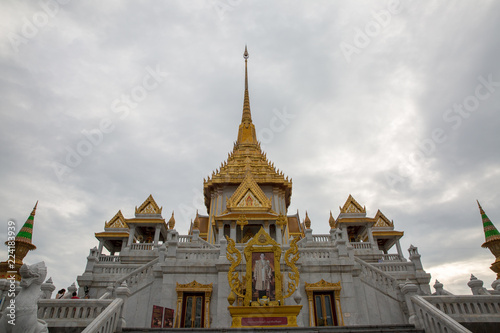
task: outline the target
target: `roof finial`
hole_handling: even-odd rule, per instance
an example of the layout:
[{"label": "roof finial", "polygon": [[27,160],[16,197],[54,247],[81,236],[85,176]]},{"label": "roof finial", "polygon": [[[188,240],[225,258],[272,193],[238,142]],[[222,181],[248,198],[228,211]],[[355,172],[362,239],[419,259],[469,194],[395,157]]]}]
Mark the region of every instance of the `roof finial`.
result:
[{"label": "roof finial", "polygon": [[242,119],[241,123],[239,127],[237,144],[248,144],[259,145],[256,137],[255,127],[252,122],[250,107],[248,87],[248,78],[247,61],[249,57],[247,46],[245,46],[245,50],[243,56],[245,60],[245,80],[244,101],[243,108]]},{"label": "roof finial", "polygon": [[247,46],[245,44],[245,50],[243,56],[245,60],[245,83],[244,102],[242,120],[242,124],[246,120],[247,120],[252,123],[250,108],[249,96],[248,87],[248,76],[247,65],[247,61],[249,57],[249,54],[247,50]]}]

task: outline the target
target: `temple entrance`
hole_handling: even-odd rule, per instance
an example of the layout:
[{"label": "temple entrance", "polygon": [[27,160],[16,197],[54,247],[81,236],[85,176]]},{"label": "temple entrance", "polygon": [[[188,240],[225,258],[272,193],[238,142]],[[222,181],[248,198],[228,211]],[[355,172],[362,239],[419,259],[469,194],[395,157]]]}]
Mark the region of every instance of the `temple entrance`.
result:
[{"label": "temple entrance", "polygon": [[177,290],[177,300],[176,313],[174,327],[179,328],[210,328],[210,315],[209,311],[210,307],[210,302],[212,290],[212,284],[201,284],[193,280],[191,283],[185,284],[181,284],[177,283],[176,292]]},{"label": "temple entrance", "polygon": [[335,306],[333,300],[333,295],[331,291],[326,293],[314,293],[314,306],[316,325],[314,326],[337,326],[338,324],[336,316]]},{"label": "temple entrance", "polygon": [[305,289],[307,294],[309,306],[309,322],[310,326],[342,326],[344,325],[340,301],[340,297],[341,285],[340,281],[336,283],[326,282],[323,279],[315,283],[305,283]]},{"label": "temple entrance", "polygon": [[190,328],[199,328],[203,327],[203,315],[204,293],[184,293],[183,306],[182,314],[181,318],[181,327]]}]

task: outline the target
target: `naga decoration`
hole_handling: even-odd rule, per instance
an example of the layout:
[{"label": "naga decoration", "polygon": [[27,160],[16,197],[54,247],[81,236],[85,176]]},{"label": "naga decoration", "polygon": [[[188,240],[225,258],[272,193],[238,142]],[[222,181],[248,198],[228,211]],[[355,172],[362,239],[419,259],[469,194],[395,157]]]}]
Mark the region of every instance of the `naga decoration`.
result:
[{"label": "naga decoration", "polygon": [[226,236],[226,239],[228,243],[226,253],[226,258],[230,261],[231,265],[228,272],[228,279],[229,285],[231,289],[237,296],[241,297],[245,297],[242,291],[242,284],[239,277],[239,273],[234,270],[240,265],[242,257],[240,251],[236,249],[234,240]]},{"label": "naga decoration", "polygon": [[283,230],[284,227],[287,223],[287,219],[285,215],[284,214],[280,213],[276,221],[276,224]]},{"label": "naga decoration", "polygon": [[290,247],[285,253],[284,259],[286,264],[292,270],[288,273],[288,277],[291,281],[288,284],[287,289],[287,293],[283,298],[287,298],[291,296],[297,288],[299,284],[299,273],[297,268],[295,264],[299,257],[300,256],[299,251],[297,244],[299,237],[295,237],[290,244]]}]

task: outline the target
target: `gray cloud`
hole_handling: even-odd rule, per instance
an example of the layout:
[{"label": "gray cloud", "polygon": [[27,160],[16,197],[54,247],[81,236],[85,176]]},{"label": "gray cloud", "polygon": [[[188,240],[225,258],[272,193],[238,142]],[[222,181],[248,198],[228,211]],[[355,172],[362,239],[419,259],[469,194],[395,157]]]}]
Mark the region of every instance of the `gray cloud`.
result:
[{"label": "gray cloud", "polygon": [[[36,200],[41,200],[35,221],[34,241],[38,249],[27,257],[27,261],[45,260],[57,287],[68,287],[84,269],[88,250],[98,243],[93,237],[119,209],[129,218],[150,193],[162,207],[166,218],[175,209],[178,231],[185,233],[196,209],[206,210],[199,198],[203,181],[227,156],[236,137],[243,101],[243,44],[248,43],[252,117],[269,158],[295,182],[290,213],[299,209],[302,219],[307,209],[316,233],[327,233],[329,211],[336,215],[350,193],[374,215],[379,207],[405,234],[403,246],[418,245],[425,267],[431,268],[472,258],[493,259],[487,250],[479,248],[484,238],[475,199],[479,199],[492,221],[500,227],[498,130],[500,123],[500,87],[454,129],[454,122],[443,120],[445,111],[474,93],[480,76],[500,81],[499,53],[500,43],[494,32],[499,31],[499,3],[429,3],[401,2],[401,10],[348,62],[340,47],[342,42],[354,45],[356,33],[375,20],[373,13],[389,8],[386,2],[331,3],[327,2],[277,2],[231,3],[223,10],[206,1],[157,3],[115,2],[99,4],[71,2],[64,6],[31,38],[12,48],[12,33],[21,36],[26,21],[42,10],[38,3],[2,2],[0,42],[1,153],[0,221],[14,217],[21,225]],[[60,182],[54,171],[54,163],[65,163],[69,148],[74,150],[85,137],[81,132],[95,130],[103,119],[110,119],[115,127]],[[113,112],[112,103],[141,83],[148,68],[158,67],[169,75],[124,117],[122,112]],[[276,110],[284,110],[293,115],[282,131],[272,133],[272,139],[263,140]],[[448,138],[416,162],[412,160],[438,127]],[[443,280],[446,288],[467,293],[466,276],[463,281]],[[495,276],[485,265],[481,272],[472,272],[489,284]],[[401,178],[392,186],[386,179],[390,174]]]}]

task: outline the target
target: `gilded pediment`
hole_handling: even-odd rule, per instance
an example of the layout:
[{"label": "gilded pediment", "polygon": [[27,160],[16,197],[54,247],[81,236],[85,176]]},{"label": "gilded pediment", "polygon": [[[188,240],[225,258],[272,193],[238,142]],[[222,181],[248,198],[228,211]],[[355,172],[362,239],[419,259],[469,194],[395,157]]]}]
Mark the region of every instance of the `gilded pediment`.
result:
[{"label": "gilded pediment", "polygon": [[135,211],[135,215],[141,214],[156,215],[161,215],[162,207],[159,207],[152,196],[151,194],[144,202],[141,206],[137,208],[136,206]]},{"label": "gilded pediment", "polygon": [[388,227],[393,228],[394,226],[393,222],[388,219],[379,209],[377,213],[374,218],[374,219],[376,222],[374,226],[375,227]]},{"label": "gilded pediment", "polygon": [[272,206],[271,199],[267,197],[260,187],[253,178],[251,173],[248,173],[245,177],[243,181],[236,190],[233,194],[227,201],[226,207],[228,211],[270,211]]},{"label": "gilded pediment", "polygon": [[121,210],[119,210],[115,215],[109,222],[105,222],[105,227],[106,229],[111,228],[128,228],[128,226],[125,221],[125,219],[122,213],[121,214]]},{"label": "gilded pediment", "polygon": [[361,206],[352,196],[350,194],[346,202],[343,207],[340,207],[340,212],[343,213],[355,213],[366,214],[366,208]]}]

